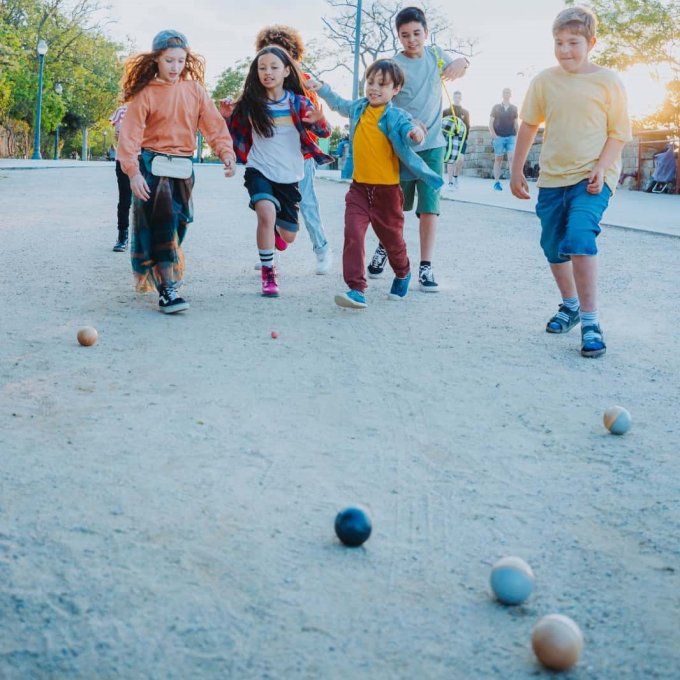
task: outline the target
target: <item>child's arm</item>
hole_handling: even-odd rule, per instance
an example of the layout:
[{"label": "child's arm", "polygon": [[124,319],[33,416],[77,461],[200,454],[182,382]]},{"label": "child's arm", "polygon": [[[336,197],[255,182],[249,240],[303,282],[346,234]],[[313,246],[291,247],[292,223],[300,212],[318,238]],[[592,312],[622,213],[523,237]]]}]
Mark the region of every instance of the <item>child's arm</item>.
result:
[{"label": "child's arm", "polygon": [[611,137],[608,137],[597,162],[590,174],[588,178],[587,192],[593,194],[600,194],[603,188],[605,175],[609,169],[619,158],[625,145],[625,142]]},{"label": "child's arm", "polygon": [[218,111],[214,103],[202,86],[199,86],[200,103],[199,105],[198,128],[216,154],[223,161],[225,168],[225,175],[229,177],[233,176],[235,171],[235,157],[232,140],[225,121]]},{"label": "child's arm", "polygon": [[314,91],[327,102],[331,109],[337,112],[344,117],[350,117],[351,113],[351,108],[354,102],[343,98],[334,92],[328,84],[310,79],[305,84],[309,89]]},{"label": "child's arm", "polygon": [[538,130],[539,125],[531,125],[522,121],[518,133],[511,171],[510,188],[513,195],[518,198],[523,199],[529,199],[530,197],[528,186],[524,173],[524,165]]}]

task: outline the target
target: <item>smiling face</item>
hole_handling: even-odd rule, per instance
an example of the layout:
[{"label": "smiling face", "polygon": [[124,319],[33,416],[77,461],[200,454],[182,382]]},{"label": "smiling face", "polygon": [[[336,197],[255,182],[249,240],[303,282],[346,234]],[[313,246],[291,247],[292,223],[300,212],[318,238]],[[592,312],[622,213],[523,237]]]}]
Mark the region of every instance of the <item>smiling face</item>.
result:
[{"label": "smiling face", "polygon": [[567,29],[564,29],[554,32],[554,51],[557,61],[564,70],[570,73],[579,73],[585,71],[590,67],[589,58],[589,54],[595,44],[596,40],[594,37],[589,40],[584,36]]},{"label": "smiling face", "polygon": [[400,88],[395,85],[387,73],[376,71],[367,76],[365,87],[366,95],[370,106],[377,107],[385,105],[399,92]]},{"label": "smiling face", "polygon": [[258,57],[258,73],[259,81],[266,90],[273,93],[281,91],[285,80],[290,73],[290,68],[276,55],[272,53],[265,53]]},{"label": "smiling face", "polygon": [[428,30],[419,22],[414,21],[401,25],[398,30],[398,36],[404,50],[406,56],[413,58],[422,56],[428,36]]},{"label": "smiling face", "polygon": [[169,83],[173,83],[178,81],[185,66],[186,60],[186,49],[174,47],[166,49],[155,59],[158,67],[158,74],[159,78]]}]

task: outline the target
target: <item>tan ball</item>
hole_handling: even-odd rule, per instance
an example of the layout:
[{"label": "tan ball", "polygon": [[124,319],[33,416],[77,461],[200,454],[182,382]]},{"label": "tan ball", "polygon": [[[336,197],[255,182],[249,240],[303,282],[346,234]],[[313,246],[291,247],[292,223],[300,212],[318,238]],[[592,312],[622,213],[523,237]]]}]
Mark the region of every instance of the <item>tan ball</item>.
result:
[{"label": "tan ball", "polygon": [[604,425],[612,434],[619,435],[625,434],[630,429],[632,421],[630,413],[623,407],[617,405],[609,408],[605,411],[603,419]]},{"label": "tan ball", "polygon": [[83,346],[90,346],[94,345],[97,341],[98,337],[98,332],[94,327],[86,326],[78,330],[77,337],[78,342]]},{"label": "tan ball", "polygon": [[555,670],[565,670],[577,663],[583,648],[583,636],[577,624],[569,617],[557,614],[552,614],[542,618],[535,626],[532,633],[532,648],[537,657],[545,667]]}]

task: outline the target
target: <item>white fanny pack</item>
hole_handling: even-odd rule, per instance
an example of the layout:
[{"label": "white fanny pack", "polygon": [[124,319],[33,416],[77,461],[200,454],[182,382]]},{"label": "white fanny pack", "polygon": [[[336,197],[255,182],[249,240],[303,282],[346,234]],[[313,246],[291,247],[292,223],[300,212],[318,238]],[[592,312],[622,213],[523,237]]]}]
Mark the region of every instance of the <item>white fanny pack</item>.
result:
[{"label": "white fanny pack", "polygon": [[192,158],[166,155],[154,155],[151,165],[151,171],[154,176],[182,179],[187,179],[192,176],[193,168],[193,163]]}]

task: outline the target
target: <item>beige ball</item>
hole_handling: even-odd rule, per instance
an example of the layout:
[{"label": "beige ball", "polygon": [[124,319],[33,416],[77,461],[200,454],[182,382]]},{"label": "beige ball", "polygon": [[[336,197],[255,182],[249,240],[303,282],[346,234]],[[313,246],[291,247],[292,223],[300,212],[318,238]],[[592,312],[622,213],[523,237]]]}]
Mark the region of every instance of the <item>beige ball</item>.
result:
[{"label": "beige ball", "polygon": [[98,338],[98,332],[94,327],[86,326],[78,330],[77,337],[78,342],[83,346],[92,346],[97,342]]},{"label": "beige ball", "polygon": [[532,633],[532,648],[537,657],[545,667],[555,670],[565,670],[577,663],[583,648],[583,636],[579,627],[572,619],[566,616],[557,614],[552,614],[542,618],[535,626]]},{"label": "beige ball", "polygon": [[617,405],[609,408],[605,411],[603,419],[604,425],[612,434],[619,435],[625,434],[630,428],[632,423],[632,419],[630,413],[623,407]]}]

